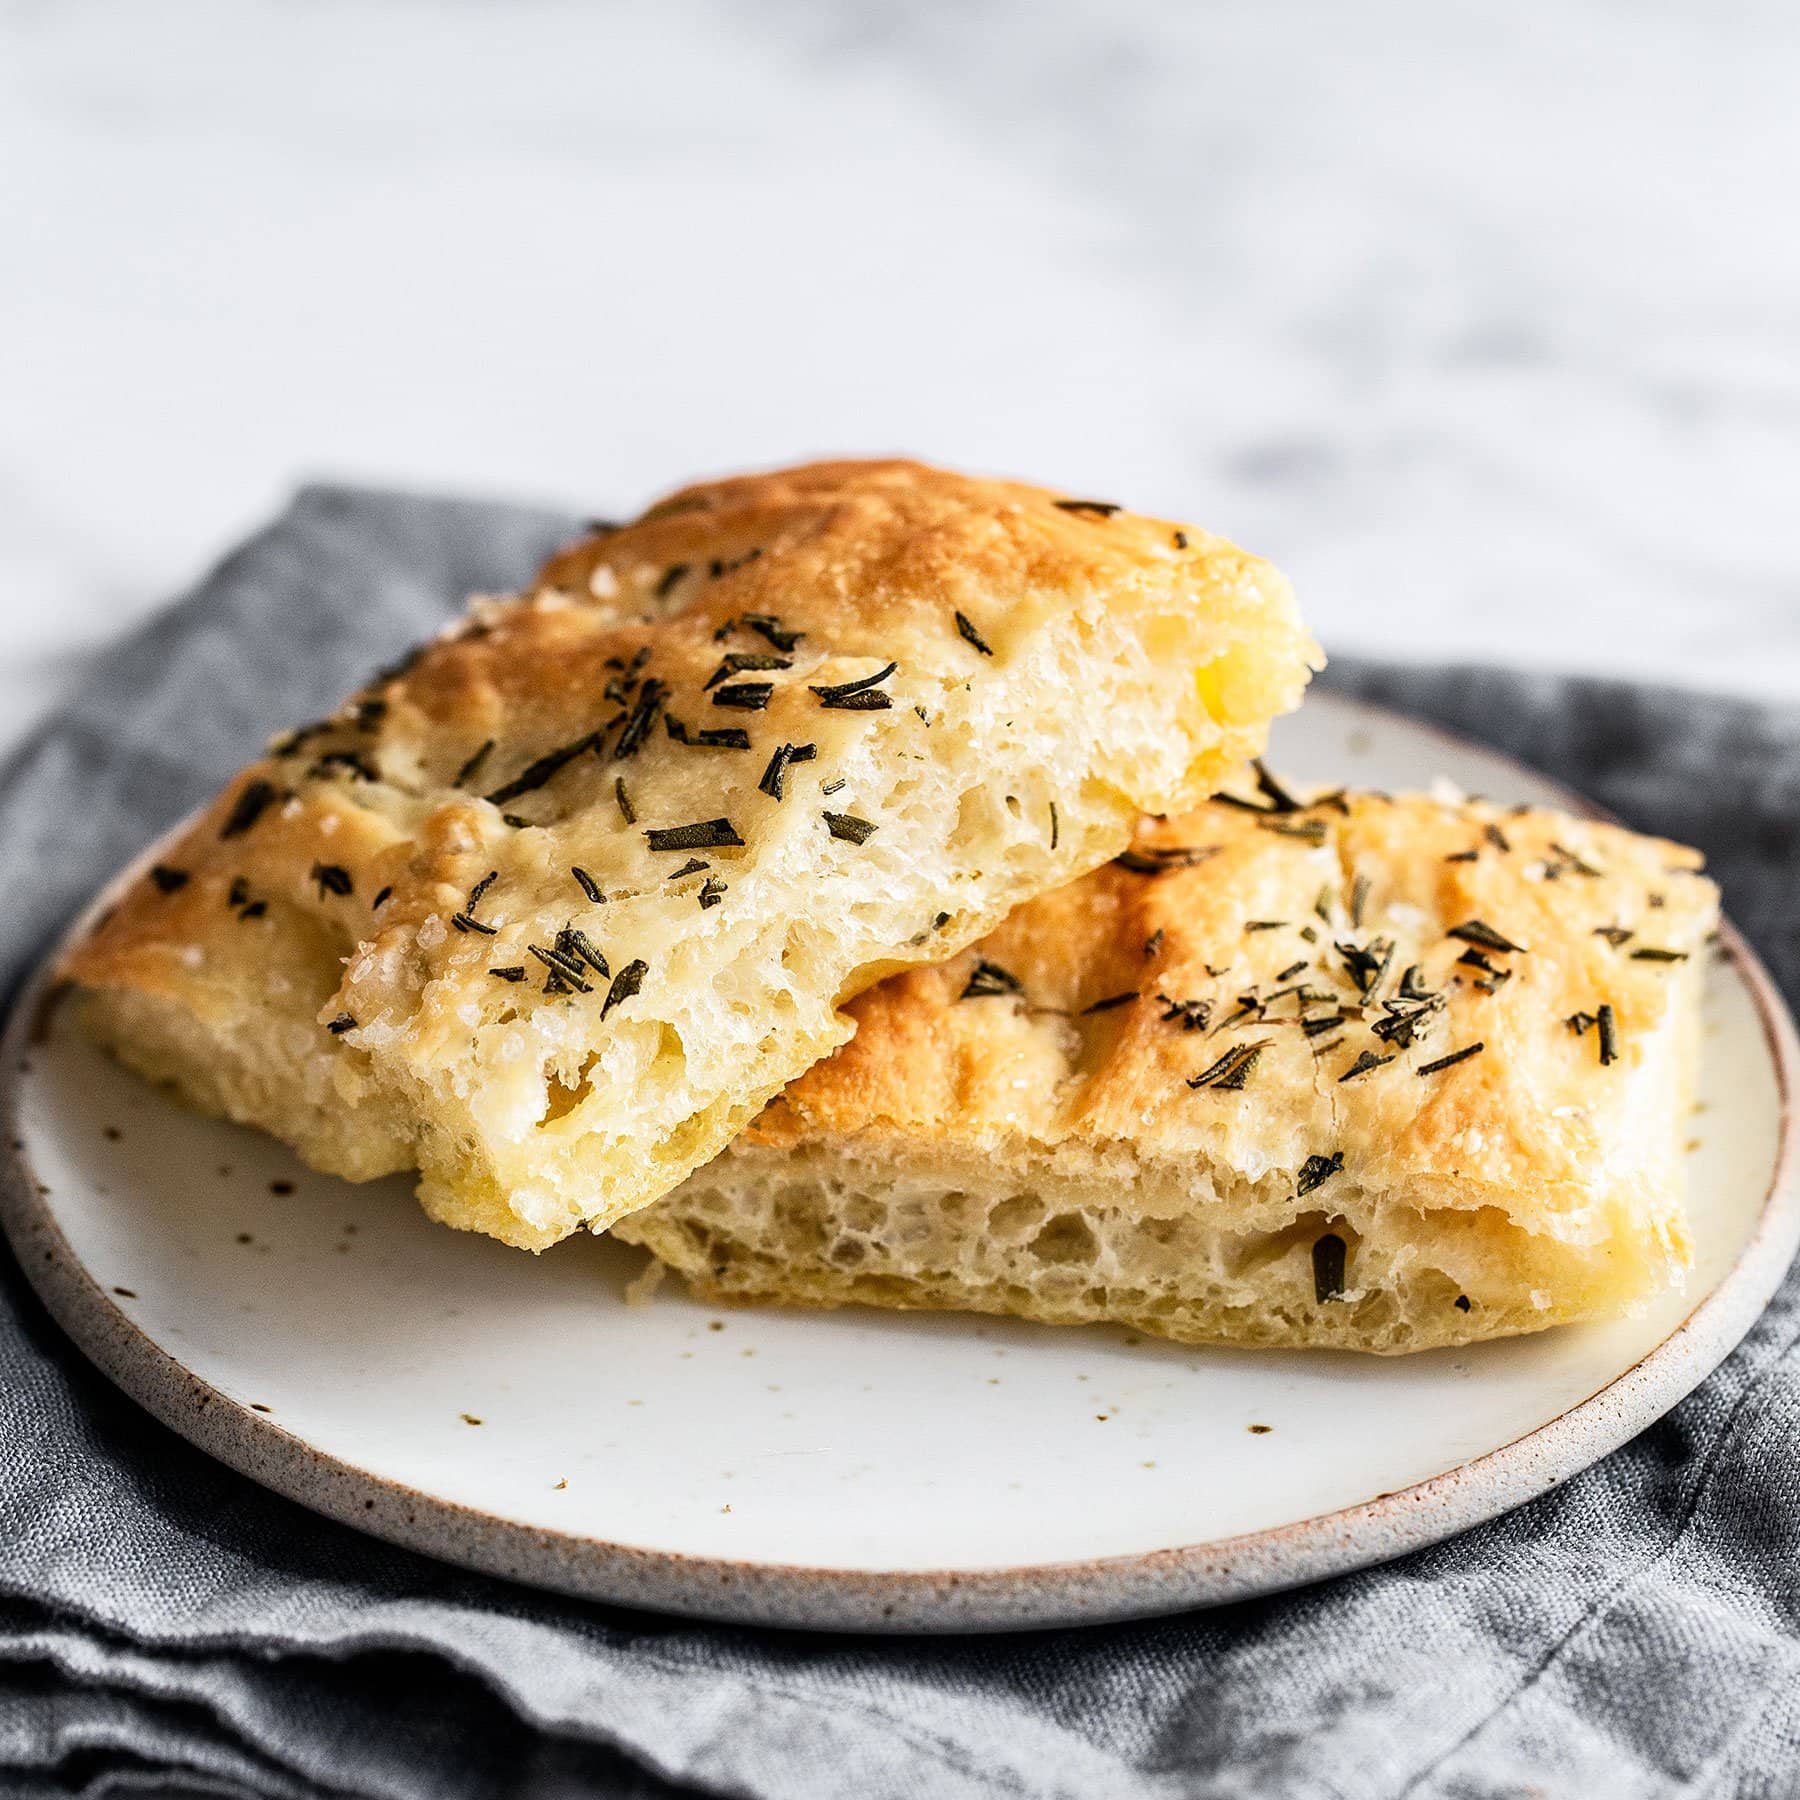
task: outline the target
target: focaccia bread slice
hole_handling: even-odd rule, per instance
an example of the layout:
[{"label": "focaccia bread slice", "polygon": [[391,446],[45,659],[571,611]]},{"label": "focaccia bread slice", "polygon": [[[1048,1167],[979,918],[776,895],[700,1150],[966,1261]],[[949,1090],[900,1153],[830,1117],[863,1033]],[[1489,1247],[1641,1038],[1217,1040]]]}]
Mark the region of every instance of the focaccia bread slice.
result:
[{"label": "focaccia bread slice", "polygon": [[956,952],[1032,894],[1074,878],[1124,847],[1139,809],[1190,804],[1260,747],[1270,718],[1296,705],[1317,655],[1284,582],[1269,566],[1204,533],[1029,487],[879,461],[826,464],[692,487],[555,558],[524,596],[488,602],[322,722],[290,733],[234,781],[66,962],[92,1028],[128,1062],[207,1108],[275,1132],[319,1168],[360,1179],[417,1166],[422,1203],[435,1218],[536,1249],[646,1205],[715,1153],[773,1094],[850,1034],[838,1004],[889,971]]},{"label": "focaccia bread slice", "polygon": [[1268,777],[1256,812],[1221,801],[1141,831],[1131,851],[1070,887],[1027,903],[978,946],[941,965],[894,976],[853,1003],[856,1037],[787,1090],[720,1158],[620,1228],[713,1297],[975,1309],[1055,1322],[1116,1321],[1183,1341],[1412,1351],[1624,1313],[1678,1278],[1689,1256],[1682,1197],[1699,982],[1718,903],[1695,852],[1602,824],[1459,801],[1340,793],[1304,806]]}]

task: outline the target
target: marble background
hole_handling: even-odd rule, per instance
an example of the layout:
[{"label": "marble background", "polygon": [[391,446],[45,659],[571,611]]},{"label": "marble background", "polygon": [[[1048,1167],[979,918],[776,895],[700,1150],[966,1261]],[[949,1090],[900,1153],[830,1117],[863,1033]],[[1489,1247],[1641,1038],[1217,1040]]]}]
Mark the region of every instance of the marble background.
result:
[{"label": "marble background", "polygon": [[15,740],[99,643],[182,585],[301,479],[319,475],[507,493],[616,514],[688,475],[820,452],[906,450],[1200,519],[1282,562],[1328,646],[1626,672],[1800,699],[1800,9],[1792,4],[1271,0],[1235,6],[1041,0],[437,4],[414,0],[187,0],[186,4],[0,4],[0,745]]}]

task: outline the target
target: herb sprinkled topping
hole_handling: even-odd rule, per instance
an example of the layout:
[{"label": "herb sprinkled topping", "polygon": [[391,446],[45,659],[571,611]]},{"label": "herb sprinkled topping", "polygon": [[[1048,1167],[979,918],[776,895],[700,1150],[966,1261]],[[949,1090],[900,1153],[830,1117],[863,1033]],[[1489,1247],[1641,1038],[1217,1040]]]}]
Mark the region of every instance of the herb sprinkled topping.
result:
[{"label": "herb sprinkled topping", "polygon": [[971,621],[960,611],[955,611],[954,616],[955,623],[960,636],[982,655],[992,657],[994,652]]},{"label": "herb sprinkled topping", "polygon": [[1257,788],[1269,802],[1269,811],[1279,814],[1286,814],[1302,810],[1300,801],[1274,776],[1261,758],[1255,758],[1252,763]]},{"label": "herb sprinkled topping", "polygon": [[1094,1015],[1112,1010],[1130,1003],[1140,998],[1140,990],[1129,990],[1095,1001],[1082,1010],[1082,1016]]},{"label": "herb sprinkled topping", "polygon": [[1059,844],[1060,828],[1058,811],[1056,802],[1052,801],[1047,804],[1050,823],[1050,850],[1055,851]]},{"label": "herb sprinkled topping", "polygon": [[792,764],[814,760],[817,754],[816,745],[810,743],[798,745],[783,743],[774,751],[758,785],[759,791],[778,801],[782,800],[785,771]]},{"label": "herb sprinkled topping", "polygon": [[[587,982],[582,965],[572,954],[555,948],[546,948],[534,944],[525,946],[529,953],[549,969],[550,979],[582,992],[592,992],[591,985]],[[560,987],[551,991],[563,991]]]},{"label": "herb sprinkled topping", "polygon": [[544,786],[566,766],[580,756],[596,747],[600,733],[590,733],[570,743],[552,750],[531,763],[513,779],[486,795],[486,800],[497,807]]},{"label": "herb sprinkled topping", "polygon": [[653,677],[644,679],[612,753],[612,760],[624,760],[635,756],[649,736],[667,690],[664,683]]},{"label": "herb sprinkled topping", "polygon": [[1478,919],[1473,919],[1449,929],[1445,936],[1500,953],[1525,953],[1525,947],[1513,942],[1491,926]]},{"label": "herb sprinkled topping", "polygon": [[1661,947],[1641,946],[1631,952],[1631,960],[1648,962],[1667,963],[1683,962],[1689,959],[1689,953]]},{"label": "herb sprinkled topping", "polygon": [[1556,864],[1546,869],[1546,875],[1559,874],[1566,870],[1588,878],[1600,878],[1603,872],[1560,843],[1552,841],[1551,848],[1557,860]]},{"label": "herb sprinkled topping", "polygon": [[379,909],[392,895],[393,891],[392,885],[381,887],[371,902],[371,910]]},{"label": "herb sprinkled topping", "polygon": [[739,622],[745,627],[761,635],[779,651],[790,654],[804,638],[805,633],[784,628],[776,615],[756,613],[745,613]]},{"label": "herb sprinkled topping", "polygon": [[1601,1004],[1597,1010],[1596,1023],[1598,1028],[1599,1060],[1604,1067],[1616,1061],[1619,1055],[1616,1016],[1611,1004]]},{"label": "herb sprinkled topping", "polygon": [[1219,854],[1223,846],[1208,845],[1204,846],[1171,846],[1167,847],[1135,846],[1119,854],[1114,860],[1117,865],[1137,874],[1155,877],[1180,869],[1195,866]]},{"label": "herb sprinkled topping", "polygon": [[1295,839],[1316,847],[1324,844],[1327,837],[1327,827],[1322,820],[1313,819],[1297,821],[1276,817],[1257,820],[1257,828],[1273,834]]},{"label": "herb sprinkled topping", "polygon": [[495,740],[490,737],[481,744],[462,764],[452,779],[451,786],[458,788],[462,787],[475,776],[495,747]]},{"label": "herb sprinkled topping", "polygon": [[640,959],[629,963],[613,978],[602,1007],[602,1020],[617,1005],[639,993],[648,970],[648,964]]},{"label": "herb sprinkled topping", "polygon": [[667,568],[657,583],[654,591],[657,599],[665,599],[689,571],[690,564],[678,561]]},{"label": "herb sprinkled topping", "polygon": [[1472,863],[1478,861],[1480,853],[1478,847],[1472,847],[1464,851],[1447,855],[1444,860],[1448,863]]},{"label": "herb sprinkled topping", "polygon": [[256,823],[265,811],[278,797],[276,788],[265,779],[257,778],[247,783],[239,793],[218,834],[222,840],[246,834]]},{"label": "herb sprinkled topping", "polygon": [[1337,1233],[1325,1233],[1315,1241],[1311,1252],[1316,1302],[1321,1304],[1341,1298],[1345,1291],[1347,1252],[1345,1240]]},{"label": "herb sprinkled topping", "polygon": [[322,897],[328,892],[344,898],[352,894],[353,888],[352,878],[349,872],[340,865],[314,862],[310,874],[310,879],[317,883]]},{"label": "herb sprinkled topping", "polygon": [[825,811],[821,815],[832,837],[861,845],[879,828],[875,823],[854,815]]},{"label": "herb sprinkled topping", "polygon": [[1189,548],[1189,540],[1186,531],[1178,529],[1173,532],[1172,537],[1173,546],[1180,551]]},{"label": "herb sprinkled topping", "polygon": [[333,749],[319,756],[307,771],[308,779],[323,779],[341,769],[349,773],[353,778],[373,783],[380,779],[378,770],[356,749]]},{"label": "herb sprinkled topping", "polygon": [[1483,1052],[1486,1046],[1482,1041],[1477,1042],[1430,1062],[1420,1065],[1416,1072],[1422,1078],[1448,1069]]},{"label": "herb sprinkled topping", "polygon": [[1251,1043],[1235,1046],[1199,1075],[1188,1079],[1186,1085],[1191,1089],[1211,1088],[1216,1091],[1240,1091],[1245,1088],[1248,1078],[1270,1040],[1262,1039]]},{"label": "herb sprinkled topping", "polygon": [[487,972],[492,976],[510,983],[523,982],[526,978],[526,970],[520,965],[499,967],[490,967]]},{"label": "herb sprinkled topping", "polygon": [[186,885],[190,878],[189,872],[158,863],[152,866],[150,872],[150,879],[158,890],[165,895],[173,893]]},{"label": "herb sprinkled topping", "polygon": [[1165,936],[1166,928],[1158,927],[1145,941],[1143,947],[1143,956],[1145,960],[1152,960],[1156,955]]},{"label": "herb sprinkled topping", "polygon": [[1484,836],[1491,845],[1502,853],[1510,853],[1511,844],[1497,823],[1489,822],[1484,828]]},{"label": "herb sprinkled topping", "polygon": [[732,652],[726,654],[721,663],[704,685],[703,691],[709,690],[735,675],[745,672],[786,670],[792,667],[791,659],[776,654]]},{"label": "herb sprinkled topping", "polygon": [[637,815],[626,788],[622,776],[615,778],[614,792],[616,804],[625,823],[636,824]]},{"label": "herb sprinkled topping", "polygon": [[959,998],[964,999],[1018,993],[1022,991],[1022,984],[1018,978],[1002,967],[986,960],[979,960],[971,972]]},{"label": "herb sprinkled topping", "polygon": [[672,715],[665,714],[665,722],[669,736],[672,740],[697,747],[747,750],[752,747],[748,732],[740,727],[703,729],[690,733],[685,725]]},{"label": "herb sprinkled topping", "polygon": [[1568,1028],[1578,1037],[1582,1036],[1597,1023],[1596,1015],[1585,1011],[1577,1011],[1564,1021]]},{"label": "herb sprinkled topping", "polygon": [[357,1027],[357,1020],[347,1012],[341,1012],[327,1024],[326,1029],[331,1035],[343,1035]]},{"label": "herb sprinkled topping", "polygon": [[714,877],[709,876],[700,889],[698,895],[698,903],[702,909],[707,909],[720,903],[728,890],[725,884]]},{"label": "herb sprinkled topping", "polygon": [[744,842],[728,819],[722,817],[671,828],[650,828],[645,833],[651,852],[683,851],[727,847],[741,847]]},{"label": "herb sprinkled topping", "polygon": [[694,874],[706,872],[712,866],[702,859],[692,858],[678,869],[672,872],[666,879],[672,882],[680,881]]},{"label": "herb sprinkled topping", "polygon": [[712,702],[715,706],[740,710],[759,711],[766,709],[773,692],[773,684],[766,682],[749,682],[717,688],[712,693]]},{"label": "herb sprinkled topping", "polygon": [[484,895],[498,879],[498,870],[491,870],[475,884],[470,891],[466,901],[465,910],[472,914]]},{"label": "herb sprinkled topping", "polygon": [[892,705],[891,696],[878,691],[880,685],[897,671],[898,663],[891,662],[874,674],[853,682],[825,686],[813,685],[810,690],[824,707],[848,710],[882,710]]},{"label": "herb sprinkled topping", "polygon": [[591,874],[579,866],[572,866],[569,873],[591,903],[604,904],[605,896],[599,885]]},{"label": "herb sprinkled topping", "polygon": [[1339,1078],[1340,1085],[1356,1079],[1394,1060],[1392,1056],[1382,1056],[1370,1051],[1366,1050],[1361,1052],[1353,1063]]},{"label": "herb sprinkled topping", "polygon": [[1289,922],[1285,920],[1256,919],[1247,921],[1244,928],[1247,933],[1255,933],[1286,928]]},{"label": "herb sprinkled topping", "polygon": [[1120,504],[1088,499],[1060,499],[1053,502],[1056,509],[1071,513],[1092,515],[1101,518],[1110,518],[1122,510]]},{"label": "herb sprinkled topping", "polygon": [[451,924],[460,933],[466,934],[472,932],[488,936],[496,935],[494,928],[472,917],[465,912],[457,912],[452,916]]},{"label": "herb sprinkled topping", "polygon": [[1342,1171],[1344,1164],[1344,1153],[1340,1150],[1327,1155],[1312,1155],[1307,1158],[1298,1173],[1295,1198],[1301,1198],[1312,1192],[1332,1176]]},{"label": "herb sprinkled topping", "polygon": [[603,954],[593,945],[584,932],[574,926],[566,926],[557,933],[554,947],[562,956],[585,965],[601,977],[610,976],[610,968]]},{"label": "herb sprinkled topping", "polygon": [[1210,1022],[1213,1011],[1212,1001],[1205,999],[1177,1000],[1165,994],[1158,994],[1157,998],[1164,1008],[1159,1020],[1163,1023],[1180,1022],[1182,1030],[1188,1032],[1204,1030]]},{"label": "herb sprinkled topping", "polygon": [[1617,948],[1630,940],[1635,934],[1633,930],[1615,925],[1595,928],[1593,935],[1604,938],[1612,947]]}]

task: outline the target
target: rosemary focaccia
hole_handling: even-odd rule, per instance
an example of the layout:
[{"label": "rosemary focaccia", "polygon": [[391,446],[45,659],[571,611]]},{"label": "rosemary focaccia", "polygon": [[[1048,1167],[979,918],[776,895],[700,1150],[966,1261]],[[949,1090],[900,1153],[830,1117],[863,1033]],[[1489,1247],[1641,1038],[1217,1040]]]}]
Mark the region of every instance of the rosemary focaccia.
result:
[{"label": "rosemary focaccia", "polygon": [[555,557],[523,596],[488,601],[327,718],[282,737],[173,843],[67,962],[93,1029],[129,1063],[206,1108],[271,1130],[319,1168],[357,1179],[415,1167],[432,1217],[535,1249],[645,1206],[718,1151],[777,1091],[850,1035],[840,1003],[892,970],[953,954],[1034,893],[1070,881],[1124,848],[1139,810],[1192,804],[1260,748],[1270,718],[1295,706],[1318,654],[1278,573],[1213,536],[1100,504],[900,462],[828,463],[692,487]]},{"label": "rosemary focaccia", "polygon": [[941,965],[894,976],[854,1002],[855,1038],[787,1089],[721,1157],[620,1228],[711,1297],[973,1309],[1063,1323],[1110,1320],[1185,1341],[1411,1351],[1622,1314],[1678,1279],[1688,1259],[1682,1176],[1703,949],[1717,922],[1716,894],[1693,851],[1597,823],[1460,801],[1336,793],[1303,804],[1266,773],[1255,806],[1221,800],[1142,830],[1128,852],[1073,885],[1025,904],[980,944]]}]

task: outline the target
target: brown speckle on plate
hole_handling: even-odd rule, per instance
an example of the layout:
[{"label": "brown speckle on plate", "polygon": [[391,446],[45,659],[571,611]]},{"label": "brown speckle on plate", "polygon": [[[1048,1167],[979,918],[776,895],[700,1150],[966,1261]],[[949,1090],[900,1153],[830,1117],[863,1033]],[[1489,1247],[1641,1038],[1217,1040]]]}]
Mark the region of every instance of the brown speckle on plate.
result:
[{"label": "brown speckle on plate", "polygon": [[483,1422],[481,1418],[464,1411],[460,1416],[463,1421],[470,1426],[480,1426]]},{"label": "brown speckle on plate", "polygon": [[138,1297],[135,1291],[123,1286],[114,1286],[111,1290],[114,1295],[130,1299],[134,1299]]},{"label": "brown speckle on plate", "polygon": [[1267,1434],[1272,1431],[1272,1427],[1266,1424],[1258,1423],[1251,1423],[1247,1428],[1250,1433],[1258,1435]]},{"label": "brown speckle on plate", "polygon": [[278,1196],[287,1196],[295,1192],[295,1185],[291,1180],[283,1179],[276,1179],[269,1182],[269,1190],[271,1194]]}]

